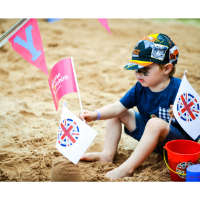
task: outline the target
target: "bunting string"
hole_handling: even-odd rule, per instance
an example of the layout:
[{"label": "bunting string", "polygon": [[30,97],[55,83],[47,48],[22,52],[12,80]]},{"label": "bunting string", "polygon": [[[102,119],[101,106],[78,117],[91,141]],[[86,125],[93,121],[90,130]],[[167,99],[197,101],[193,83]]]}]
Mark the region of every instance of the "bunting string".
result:
[{"label": "bunting string", "polygon": [[23,18],[21,19],[7,31],[0,37],[0,47],[4,45],[8,40],[8,37],[7,40],[3,41],[7,36],[11,37],[10,33],[11,34],[12,32],[12,36],[15,32],[17,32],[21,27],[22,26],[29,20],[27,18]]}]

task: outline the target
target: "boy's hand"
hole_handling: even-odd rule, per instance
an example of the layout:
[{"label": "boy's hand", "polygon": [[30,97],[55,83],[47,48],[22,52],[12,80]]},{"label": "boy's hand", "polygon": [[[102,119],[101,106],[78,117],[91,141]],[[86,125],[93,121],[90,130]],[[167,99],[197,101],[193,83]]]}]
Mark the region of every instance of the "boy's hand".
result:
[{"label": "boy's hand", "polygon": [[97,118],[97,113],[98,112],[94,111],[83,110],[83,116],[81,111],[79,114],[79,118],[83,121],[85,118],[86,124],[88,122],[95,121]]},{"label": "boy's hand", "polygon": [[173,113],[173,105],[170,105],[171,109],[169,111],[169,116],[173,118],[175,118],[175,117]]}]

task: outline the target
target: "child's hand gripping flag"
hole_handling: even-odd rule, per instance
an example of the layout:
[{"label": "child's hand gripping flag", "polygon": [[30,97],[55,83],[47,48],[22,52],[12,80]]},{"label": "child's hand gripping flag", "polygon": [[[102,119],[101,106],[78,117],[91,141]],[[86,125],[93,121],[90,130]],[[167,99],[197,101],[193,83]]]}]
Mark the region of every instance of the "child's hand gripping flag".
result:
[{"label": "child's hand gripping flag", "polygon": [[73,92],[78,92],[78,90],[76,84],[75,73],[73,70],[72,62],[71,58],[67,58],[58,62],[52,69],[48,80],[50,88],[53,98],[56,109],[56,110],[58,109],[58,105],[60,98],[66,94]]},{"label": "child's hand gripping flag", "polygon": [[48,75],[47,67],[46,65],[42,42],[39,29],[38,27],[37,20],[35,19],[30,19],[27,23],[20,28],[12,37],[10,37],[9,41],[12,45],[13,49],[17,52],[26,60],[30,63],[38,68]]},{"label": "child's hand gripping flag", "polygon": [[63,108],[60,122],[57,140],[56,145],[57,149],[67,158],[72,162],[75,164],[77,164],[81,157],[85,152],[91,143],[94,139],[96,137],[97,133],[96,131],[86,124],[69,110],[66,105],[66,102],[63,103]]},{"label": "child's hand gripping flag", "polygon": [[200,101],[200,97],[197,93],[192,87],[188,81],[186,77],[186,72],[185,72],[175,100],[173,106],[173,112],[176,119],[189,136],[195,140],[200,134],[199,128],[200,120],[200,104],[199,106]]}]

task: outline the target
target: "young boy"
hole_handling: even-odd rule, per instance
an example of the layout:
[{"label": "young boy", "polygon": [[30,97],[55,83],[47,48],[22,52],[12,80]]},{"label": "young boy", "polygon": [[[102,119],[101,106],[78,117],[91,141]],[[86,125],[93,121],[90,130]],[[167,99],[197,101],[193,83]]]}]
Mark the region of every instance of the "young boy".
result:
[{"label": "young boy", "polygon": [[[181,80],[172,76],[175,72],[175,65],[177,62],[179,54],[178,48],[172,40],[166,34],[154,34],[146,37],[139,41],[132,54],[132,59],[124,68],[127,70],[135,70],[135,74],[138,81],[118,102],[106,106],[94,111],[83,110],[83,116],[80,112],[80,117],[83,121],[83,117],[87,123],[96,120],[103,120],[107,119],[105,134],[105,141],[103,151],[98,153],[87,153],[82,156],[81,160],[94,161],[98,156],[100,162],[108,162],[112,163],[121,135],[121,124],[124,124],[125,133],[139,141],[138,145],[130,157],[122,165],[106,174],[106,176],[113,180],[124,177],[131,177],[136,169],[144,162],[153,151],[162,154],[163,152],[163,146],[169,141],[177,139],[182,139],[193,140],[181,127],[174,118],[172,107],[181,82]],[[171,115],[173,118],[170,127],[167,129]],[[130,109],[137,105],[138,113],[132,109]]]}]

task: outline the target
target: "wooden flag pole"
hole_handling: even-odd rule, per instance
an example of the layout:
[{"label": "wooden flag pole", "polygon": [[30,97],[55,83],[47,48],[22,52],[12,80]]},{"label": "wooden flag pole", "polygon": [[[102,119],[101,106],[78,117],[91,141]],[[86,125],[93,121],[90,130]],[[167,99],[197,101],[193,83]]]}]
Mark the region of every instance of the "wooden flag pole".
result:
[{"label": "wooden flag pole", "polygon": [[[171,124],[172,118],[173,117],[171,117],[167,127],[168,130],[170,125]],[[187,70],[186,69],[184,74],[185,74],[186,77]]]},{"label": "wooden flag pole", "polygon": [[20,20],[13,26],[0,37],[0,47],[4,45],[9,39],[11,37],[23,26],[31,19],[29,18],[30,19],[24,18]]},{"label": "wooden flag pole", "polygon": [[171,124],[172,118],[173,117],[171,117],[167,127],[168,130],[170,125]]},{"label": "wooden flag pole", "polygon": [[[76,74],[74,64],[73,59],[71,56],[71,60],[74,74],[75,78],[76,85],[78,93],[80,105],[82,114],[83,116],[83,112],[82,105],[80,95],[78,84]],[[85,119],[84,120],[85,122]]]}]

